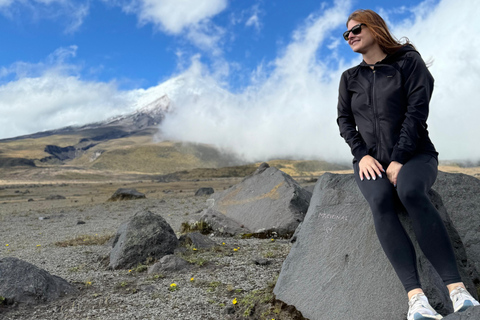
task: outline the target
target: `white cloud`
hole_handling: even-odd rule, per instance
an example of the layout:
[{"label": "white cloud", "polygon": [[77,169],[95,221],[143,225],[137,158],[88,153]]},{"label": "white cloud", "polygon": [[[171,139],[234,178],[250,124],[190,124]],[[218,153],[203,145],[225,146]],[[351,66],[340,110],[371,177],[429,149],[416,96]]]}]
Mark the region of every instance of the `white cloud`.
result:
[{"label": "white cloud", "polygon": [[[208,94],[182,99],[181,103],[176,103],[175,113],[168,116],[161,127],[165,138],[169,138],[215,144],[221,148],[233,150],[248,160],[263,160],[274,157],[319,158],[327,156],[341,158],[342,150],[344,154],[349,154],[339,136],[335,121],[336,115],[336,105],[339,71],[326,69],[316,58],[319,47],[325,42],[330,31],[344,23],[349,5],[349,1],[342,1],[334,7],[308,17],[304,25],[295,32],[292,41],[284,50],[281,56],[271,63],[269,68],[274,70],[265,75],[263,66],[259,66],[254,75],[256,83],[238,95],[226,94],[214,89]],[[215,87],[215,79],[203,68],[199,68],[197,62],[183,75],[188,78],[195,79],[201,78],[211,88]]]},{"label": "white cloud", "polygon": [[65,27],[64,32],[68,34],[76,32],[83,23],[84,18],[89,14],[89,1],[59,0],[0,0],[0,12],[5,16],[10,18],[36,20],[46,19],[53,20],[61,20]]},{"label": "white cloud", "polygon": [[204,20],[211,18],[225,9],[227,5],[227,0],[211,0],[207,1],[189,0],[137,0],[135,4],[130,3],[129,7],[134,9],[138,15],[139,19],[142,23],[152,23],[161,26],[163,30],[174,34],[178,34],[188,27],[196,25]]},{"label": "white cloud", "polygon": [[81,80],[77,74],[80,67],[67,64],[68,57],[74,56],[77,49],[74,45],[67,48],[59,48],[43,62],[33,64],[18,62],[11,66],[2,69],[0,76],[14,75],[16,79],[0,86],[0,113],[3,115],[0,120],[0,137],[5,138],[72,125],[79,125],[94,122],[131,111],[132,107],[138,96],[137,92],[119,92],[114,82],[108,83]]},{"label": "white cloud", "polygon": [[[210,0],[206,1],[190,0],[118,0],[113,2],[121,6],[125,12],[136,14],[141,25],[152,23],[158,29],[169,34],[185,36],[188,40],[200,49],[216,56],[220,55],[222,52],[219,45],[225,33],[225,30],[211,22],[212,18],[227,8],[228,0]],[[102,0],[108,4],[112,1]]]},{"label": "white cloud", "polygon": [[257,31],[260,31],[262,25],[260,21],[260,16],[261,12],[258,4],[257,4],[252,7],[253,14],[252,12],[252,14],[248,19],[245,24],[245,25],[249,27],[253,26]]},{"label": "white cloud", "polygon": [[[235,151],[249,160],[262,160],[281,157],[308,158],[318,158],[349,161],[352,157],[346,144],[339,135],[336,123],[336,110],[339,78],[342,71],[359,62],[359,56],[355,61],[347,62],[338,57],[339,43],[331,38],[339,32],[331,33],[334,28],[343,26],[351,8],[349,1],[337,1],[335,7],[307,17],[304,25],[296,30],[291,41],[274,61],[261,64],[252,74],[252,85],[243,92],[235,95],[229,95],[215,91],[210,94],[183,99],[176,107],[175,113],[167,117],[163,126],[164,137],[212,144]],[[426,60],[433,58],[434,62],[430,69],[436,80],[436,87],[432,101],[429,121],[431,136],[440,153],[440,159],[480,159],[480,149],[476,147],[476,137],[480,136],[479,111],[480,92],[477,87],[480,82],[480,43],[472,38],[475,22],[480,12],[474,0],[458,1],[444,0],[439,3],[428,0],[413,8],[401,7],[402,12],[412,11],[413,17],[396,23],[391,30],[399,37],[406,35],[412,40]],[[205,69],[197,66],[183,75],[195,79],[200,78],[214,86],[215,80]]]}]

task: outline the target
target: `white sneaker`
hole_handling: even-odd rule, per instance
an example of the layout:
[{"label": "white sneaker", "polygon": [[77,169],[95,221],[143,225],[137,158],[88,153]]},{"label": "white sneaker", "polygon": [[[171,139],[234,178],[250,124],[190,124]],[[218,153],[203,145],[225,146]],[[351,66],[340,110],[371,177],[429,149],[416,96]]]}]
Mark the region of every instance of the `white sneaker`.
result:
[{"label": "white sneaker", "polygon": [[417,320],[438,319],[444,318],[434,310],[430,305],[426,296],[422,293],[418,293],[413,296],[408,303],[409,307],[407,319],[410,320]]},{"label": "white sneaker", "polygon": [[455,289],[450,293],[450,297],[452,301],[454,309],[454,312],[458,312],[465,311],[467,308],[480,305],[478,301],[474,299],[468,291],[462,287],[459,287]]}]

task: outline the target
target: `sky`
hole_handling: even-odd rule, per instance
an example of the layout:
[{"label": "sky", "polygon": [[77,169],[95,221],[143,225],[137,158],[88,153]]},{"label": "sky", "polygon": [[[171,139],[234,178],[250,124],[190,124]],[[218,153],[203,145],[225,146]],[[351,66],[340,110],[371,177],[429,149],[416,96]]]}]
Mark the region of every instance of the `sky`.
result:
[{"label": "sky", "polygon": [[233,0],[0,0],[0,139],[73,125],[80,125],[135,111],[145,99],[167,94],[172,103],[157,140],[170,139],[212,144],[250,161],[260,161],[276,158],[319,159],[334,161],[350,161],[352,157],[347,146],[339,135],[336,123],[336,108],[340,75],[346,69],[359,63],[362,57],[352,52],[342,36],[349,13],[359,8],[376,10],[385,20],[396,38],[407,36],[425,60],[431,63],[430,70],[436,81],[430,109],[429,126],[430,135],[439,152],[441,160],[480,160],[480,148],[475,148],[480,132],[479,120],[480,42],[475,39],[480,6],[473,0],[382,1],[378,0],[295,1]]}]

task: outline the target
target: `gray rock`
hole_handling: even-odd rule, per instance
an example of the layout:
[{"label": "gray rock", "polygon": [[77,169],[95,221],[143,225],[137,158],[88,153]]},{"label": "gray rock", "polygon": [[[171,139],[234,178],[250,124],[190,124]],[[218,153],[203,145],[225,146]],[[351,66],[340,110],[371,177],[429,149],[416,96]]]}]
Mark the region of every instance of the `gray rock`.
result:
[{"label": "gray rock", "polygon": [[[407,308],[406,293],[384,253],[377,238],[370,209],[355,183],[353,175],[337,175],[326,173],[317,182],[308,212],[297,235],[297,239],[284,263],[274,290],[277,299],[294,306],[308,319],[325,319],[325,314],[330,319],[406,319]],[[423,287],[432,305],[440,314],[448,314],[453,311],[447,291],[440,278],[418,247],[408,216],[404,211],[399,210],[399,216],[414,244],[418,257],[418,265]],[[478,274],[467,258],[461,239],[450,219],[455,220],[454,215],[449,217],[438,193],[431,190],[430,198],[439,211],[448,231],[454,247],[461,276],[470,292],[476,295],[473,281],[478,282]],[[372,318],[371,305],[376,304],[378,318]],[[469,197],[473,201],[477,197],[470,193]],[[474,227],[480,225],[478,219]]]},{"label": "gray rock", "polygon": [[214,200],[212,208],[246,228],[249,233],[275,233],[279,236],[284,237],[291,237],[299,223],[303,220],[309,204],[310,195],[294,180],[290,176],[275,168],[263,165],[252,175],[247,177],[240,183],[220,193],[215,194],[210,198]]},{"label": "gray rock", "polygon": [[179,240],[180,244],[183,245],[190,245],[198,249],[208,249],[213,247],[216,245],[214,241],[199,232],[193,232],[181,236]]},{"label": "gray rock", "polygon": [[463,174],[451,174],[439,172],[438,177],[433,187],[441,195],[443,203],[452,221],[453,225],[458,232],[465,248],[468,258],[474,265],[477,271],[480,272],[480,180],[471,176]]},{"label": "gray rock", "polygon": [[145,194],[138,192],[136,189],[120,188],[106,201],[112,202],[114,201],[133,200],[138,199],[142,199],[146,198]]},{"label": "gray rock", "polygon": [[477,307],[472,307],[463,312],[459,312],[451,314],[443,318],[445,320],[479,320],[480,318],[480,306],[475,306]]},{"label": "gray rock", "polygon": [[270,265],[271,263],[271,261],[267,259],[259,257],[255,257],[253,258],[252,259],[253,263],[257,265]]},{"label": "gray rock", "polygon": [[14,303],[35,304],[50,302],[70,293],[76,292],[78,290],[65,280],[57,276],[52,275],[46,271],[20,259],[12,257],[7,257],[0,260],[0,296],[4,297],[8,304]]},{"label": "gray rock", "polygon": [[113,242],[113,247],[110,254],[110,262],[109,267],[113,269],[126,268],[134,267],[139,263],[143,263],[148,258],[159,259],[164,256],[173,253],[178,244],[178,240],[171,226],[160,216],[156,215],[149,211],[136,213],[131,219],[120,226]]},{"label": "gray rock", "polygon": [[209,224],[217,235],[232,236],[243,234],[249,232],[249,230],[240,225],[238,222],[213,209],[206,209],[202,215],[199,221],[203,221]]},{"label": "gray rock", "polygon": [[62,200],[67,198],[61,195],[51,195],[49,196],[48,197],[47,195],[46,200]]},{"label": "gray rock", "polygon": [[187,269],[191,266],[188,262],[181,258],[174,255],[167,255],[163,257],[156,263],[148,269],[148,274],[156,274],[166,272],[173,272],[182,270]]},{"label": "gray rock", "polygon": [[202,187],[204,188],[200,188],[196,191],[195,196],[202,196],[209,195],[214,193],[214,189],[210,187]]}]

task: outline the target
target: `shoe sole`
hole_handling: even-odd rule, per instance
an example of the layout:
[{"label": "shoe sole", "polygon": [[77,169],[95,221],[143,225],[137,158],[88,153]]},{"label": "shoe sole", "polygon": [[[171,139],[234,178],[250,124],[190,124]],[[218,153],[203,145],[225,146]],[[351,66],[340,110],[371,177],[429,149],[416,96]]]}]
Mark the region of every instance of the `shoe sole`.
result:
[{"label": "shoe sole", "polygon": [[469,308],[474,306],[472,302],[467,300],[468,301],[465,301],[462,307],[455,312],[462,312]]},{"label": "shoe sole", "polygon": [[422,315],[418,313],[417,312],[414,316],[414,320],[425,320],[438,319],[436,320],[440,319],[444,319],[443,318],[441,315],[433,316],[428,316]]}]

